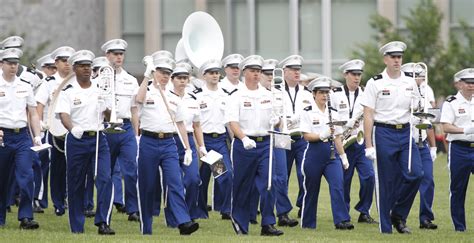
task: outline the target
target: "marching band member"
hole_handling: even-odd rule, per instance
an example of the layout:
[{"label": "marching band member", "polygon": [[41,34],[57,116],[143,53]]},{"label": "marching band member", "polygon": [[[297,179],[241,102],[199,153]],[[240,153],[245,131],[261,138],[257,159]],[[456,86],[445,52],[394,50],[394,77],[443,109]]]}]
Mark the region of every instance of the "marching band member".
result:
[{"label": "marching band member", "polygon": [[[5,225],[8,202],[8,194],[10,182],[16,179],[20,192],[20,201],[18,215],[21,229],[37,229],[40,225],[33,220],[33,210],[32,206],[34,185],[32,164],[33,158],[33,154],[30,148],[33,144],[27,126],[29,125],[32,130],[34,138],[33,140],[35,145],[41,145],[39,118],[35,108],[36,104],[31,86],[25,82],[21,81],[16,75],[19,65],[19,59],[23,54],[21,50],[17,48],[10,48],[2,52],[2,58],[3,62],[0,80],[0,129],[3,133],[2,142],[2,146],[0,146],[0,170],[1,174],[0,178],[0,226]],[[26,123],[29,119],[30,124]],[[10,175],[14,177],[10,179]]]},{"label": "marching band member", "polygon": [[[207,60],[201,67],[199,71],[203,77],[205,84],[201,89],[197,89],[192,93],[197,97],[197,101],[200,108],[201,116],[201,123],[205,145],[199,148],[200,152],[204,154],[208,151],[213,150],[223,155],[223,161],[228,171],[222,175],[215,179],[214,191],[215,190],[214,196],[215,200],[219,202],[219,206],[215,204],[215,210],[220,211],[222,219],[230,219],[231,205],[232,177],[232,166],[226,141],[228,137],[226,133],[225,111],[228,97],[229,97],[225,90],[219,87],[219,81],[221,66],[220,60]],[[208,218],[207,205],[208,191],[208,187],[211,175],[211,167],[206,163],[202,163],[200,170],[201,183],[199,193],[199,199],[198,203],[200,218]],[[215,198],[219,196],[219,201]]]},{"label": "marching band member", "polygon": [[242,88],[243,84],[240,80],[239,77],[240,79],[241,69],[240,71],[239,66],[240,62],[245,58],[242,55],[238,54],[231,54],[222,59],[222,67],[224,67],[225,77],[221,80],[220,84],[220,88],[222,88],[226,93],[230,95],[237,90],[237,89]]},{"label": "marching band member", "polygon": [[450,202],[451,216],[455,231],[463,232],[466,230],[465,209],[465,202],[470,174],[474,172],[474,78],[474,68],[468,68],[460,71],[455,76],[459,77],[459,90],[456,95],[448,97],[444,103],[442,108],[441,121],[444,132],[448,134],[446,139],[449,141],[448,162],[450,173]]},{"label": "marching band member", "polygon": [[[125,182],[125,206],[129,221],[139,221],[138,212],[138,205],[136,184],[137,180],[137,165],[136,161],[137,147],[137,142],[135,137],[138,132],[138,118],[137,107],[132,105],[132,99],[133,93],[138,87],[137,79],[126,72],[123,68],[123,64],[125,56],[125,52],[127,47],[127,42],[121,39],[114,39],[108,41],[102,45],[101,49],[105,52],[106,57],[111,65],[114,69],[115,95],[117,111],[116,112],[117,119],[123,122],[122,129],[126,131],[123,133],[106,133],[106,135],[111,154],[111,170],[114,171],[116,161],[119,161],[119,165]],[[123,207],[122,201],[115,205],[119,208]],[[123,198],[122,193],[116,196]],[[121,178],[118,184],[122,185]]]},{"label": "marching band member", "polygon": [[44,74],[44,78],[46,78],[52,76],[56,73],[57,69],[55,65],[55,60],[51,57],[51,53],[47,53],[49,54],[43,56],[37,60],[37,64],[36,67]]},{"label": "marching band member", "polygon": [[[359,195],[359,202],[355,205],[355,209],[360,213],[358,220],[359,223],[377,223],[370,215],[370,210],[373,198],[375,181],[372,161],[365,156],[365,145],[356,142],[345,149],[348,159],[350,165],[348,169],[344,171],[344,198],[348,212],[350,209],[350,198],[351,184],[355,169],[357,169],[360,184]],[[354,129],[351,135],[357,135],[362,118],[363,112],[363,108],[360,102],[364,90],[359,86],[363,70],[365,64],[362,60],[354,59],[342,64],[339,68],[343,73],[346,82],[344,86],[335,88],[333,90],[331,101],[333,105],[338,111],[340,120],[349,121],[345,124],[344,129]]]},{"label": "marching band member", "polygon": [[[303,191],[303,178],[301,170],[301,165],[303,158],[304,151],[307,145],[307,141],[303,137],[299,128],[300,114],[306,106],[311,105],[312,99],[311,94],[303,85],[299,84],[303,59],[300,55],[291,55],[280,62],[279,65],[284,70],[285,88],[284,100],[283,101],[288,121],[288,129],[291,133],[292,137],[290,138],[295,141],[291,145],[291,150],[287,150],[287,160],[288,182],[293,163],[295,163],[299,188],[296,206],[300,208],[298,215],[300,215],[302,203]],[[285,225],[284,219],[281,224]]]},{"label": "marching band member", "polygon": [[[278,148],[274,147],[274,161],[275,173],[273,179],[273,186],[275,189],[275,205],[276,211],[278,218],[278,226],[286,226],[293,227],[298,225],[298,221],[294,219],[291,219],[288,215],[292,208],[291,202],[288,196],[288,176],[286,154],[286,149]],[[278,65],[278,61],[274,59],[265,59],[262,68],[262,78],[260,84],[267,89],[271,91],[272,88],[271,85],[273,77],[273,71],[276,67]]]},{"label": "marching band member", "polygon": [[[51,58],[55,60],[55,65],[57,68],[57,72],[52,76],[45,78],[45,82],[43,82],[35,96],[37,103],[37,108],[38,114],[43,114],[43,115],[40,119],[42,130],[48,131],[49,124],[46,123],[47,118],[44,114],[48,114],[47,110],[52,101],[53,94],[66,77],[72,73],[71,66],[66,60],[76,51],[74,49],[68,46],[63,46],[58,48],[51,53]],[[47,132],[48,143],[52,145],[50,157],[50,181],[51,197],[55,210],[55,214],[58,216],[62,216],[65,212],[66,188],[66,161],[64,151],[64,147],[65,137],[54,137],[51,133]]]},{"label": "marching band member", "polygon": [[[65,150],[67,167],[67,184],[70,228],[73,233],[83,233],[85,220],[84,209],[85,183],[89,168],[97,168],[95,183],[97,190],[97,212],[95,216],[94,224],[98,227],[98,233],[104,235],[112,235],[116,233],[110,227],[110,221],[113,198],[113,186],[111,178],[110,153],[105,135],[97,130],[103,130],[102,124],[105,107],[100,100],[101,90],[91,82],[91,64],[94,57],[93,53],[87,50],[81,50],[72,54],[68,59],[76,76],[72,78],[71,82],[61,91],[55,113],[59,115],[64,126],[69,132],[66,136]],[[95,161],[96,152],[98,154],[97,161]],[[99,144],[96,146],[96,138]]]},{"label": "marching band member", "polygon": [[[192,162],[188,165],[184,164],[184,157],[187,151],[181,142],[176,143],[178,151],[181,170],[183,175],[183,181],[185,192],[185,198],[186,204],[189,210],[190,218],[193,220],[199,218],[198,200],[199,194],[199,188],[201,181],[199,174],[199,162],[198,149],[204,146],[203,136],[201,126],[200,124],[201,116],[196,96],[185,92],[185,88],[189,82],[189,78],[191,70],[191,66],[186,63],[178,63],[171,74],[171,79],[174,89],[169,91],[172,95],[177,97],[182,102],[184,118],[184,124],[186,128],[189,143],[192,150]],[[171,212],[173,204],[167,202],[167,206],[164,210],[167,224],[170,227],[176,227],[178,226]],[[174,136],[175,141],[179,141],[179,137],[177,133]],[[208,153],[203,149],[201,149],[203,154]],[[197,147],[194,141],[194,137],[196,140],[198,145]],[[166,180],[165,182],[164,188],[166,188]]]},{"label": "marching band member", "polygon": [[[157,189],[157,182],[159,178],[159,166],[162,170],[164,179],[167,185],[167,203],[182,235],[188,235],[198,230],[199,224],[191,221],[185,199],[184,190],[176,143],[182,141],[175,141],[174,133],[179,131],[185,147],[184,164],[189,166],[192,161],[192,151],[189,144],[184,121],[183,107],[180,100],[170,95],[162,96],[166,91],[166,86],[175,63],[171,58],[155,55],[152,63],[147,64],[147,69],[145,73],[145,79],[140,86],[136,95],[136,101],[140,107],[140,122],[141,136],[139,141],[138,162],[138,183],[137,183],[142,234],[152,234],[153,215],[155,196]],[[154,74],[153,82],[149,86],[147,80]],[[156,69],[152,75],[152,68]]]},{"label": "marching band member", "polygon": [[233,176],[232,202],[232,211],[231,216],[234,229],[237,234],[248,234],[248,228],[251,210],[249,200],[253,186],[256,185],[260,194],[261,204],[262,226],[261,235],[270,236],[278,236],[284,233],[273,226],[276,223],[273,211],[274,195],[274,189],[267,191],[267,185],[269,173],[269,151],[270,137],[268,133],[272,125],[278,123],[278,117],[272,117],[271,92],[259,85],[261,77],[261,69],[264,61],[262,57],[255,55],[251,55],[244,59],[239,66],[242,69],[245,80],[245,86],[237,91],[232,97],[226,111],[226,119],[229,123],[230,128],[235,135],[232,144],[232,157],[234,177]]},{"label": "marching band member", "polygon": [[[302,228],[317,228],[317,207],[321,181],[321,177],[324,176],[329,184],[333,221],[337,230],[351,230],[355,227],[350,223],[350,217],[344,201],[343,174],[343,170],[349,167],[347,156],[344,151],[340,137],[342,130],[340,127],[332,128],[328,123],[339,119],[336,109],[328,106],[331,79],[323,76],[312,81],[308,85],[308,89],[312,90],[315,103],[315,105],[306,107],[301,115],[301,127],[304,139],[309,142],[304,152],[304,157],[302,162],[303,186],[304,191],[301,221]],[[332,159],[330,154],[335,155]]]},{"label": "marching band member", "polygon": [[[428,129],[419,129],[413,126],[413,138],[418,144],[417,148],[419,151],[422,164],[423,176],[419,189],[420,195],[420,210],[419,217],[421,229],[437,229],[437,225],[433,223],[434,217],[432,207],[434,199],[434,190],[435,186],[433,176],[433,164],[437,155],[437,149],[435,139],[434,129],[432,127]],[[424,104],[424,100],[419,101],[420,106],[419,108],[422,112],[424,105],[427,105],[431,108],[434,101],[434,94],[432,94],[432,90],[425,81],[426,71],[414,63],[407,63],[402,65],[401,69],[406,75],[414,78],[417,84],[418,89],[420,93],[428,102]],[[418,124],[422,121],[420,118],[414,117],[415,121],[414,124]],[[414,73],[416,77],[412,77]]]},{"label": "marching band member", "polygon": [[[392,233],[392,224],[399,233],[410,233],[410,229],[406,225],[406,220],[419,187],[423,174],[420,155],[415,143],[410,135],[411,108],[419,95],[415,81],[401,72],[402,58],[403,53],[406,48],[406,44],[399,41],[393,41],[382,46],[379,51],[382,55],[386,68],[382,73],[371,78],[367,83],[361,103],[364,107],[364,133],[366,147],[365,154],[367,158],[374,160],[375,164],[376,187],[379,213],[380,231],[384,233]],[[398,183],[393,182],[397,177],[401,177]],[[410,148],[412,152],[412,158],[408,157]],[[409,162],[411,158],[411,165],[409,169]]]}]

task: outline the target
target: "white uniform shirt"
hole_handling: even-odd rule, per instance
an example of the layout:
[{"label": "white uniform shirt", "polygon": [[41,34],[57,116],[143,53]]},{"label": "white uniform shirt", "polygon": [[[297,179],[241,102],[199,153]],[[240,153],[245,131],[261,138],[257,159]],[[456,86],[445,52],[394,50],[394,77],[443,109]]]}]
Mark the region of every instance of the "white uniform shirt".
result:
[{"label": "white uniform shirt", "polygon": [[[140,124],[140,128],[151,132],[155,132],[170,133],[177,132],[168,112],[162,97],[159,90],[153,85],[155,84],[150,84],[147,89],[146,95],[144,103],[140,107],[139,112]],[[167,90],[163,92],[167,101],[171,114],[173,115],[176,122],[184,121],[184,114],[181,99]]]},{"label": "white uniform shirt", "polygon": [[200,122],[201,118],[199,107],[198,103],[195,96],[187,93],[183,96],[185,97],[180,97],[175,93],[173,91],[169,91],[179,99],[181,100],[183,109],[184,117],[184,122],[186,129],[187,132],[189,133],[194,131],[193,124],[195,122]]},{"label": "white uniform shirt", "polygon": [[[287,118],[293,118],[300,121],[300,116],[304,108],[305,108],[314,104],[314,100],[311,92],[305,89],[304,86],[300,85],[299,84],[292,89],[285,84],[283,95],[283,101],[285,106],[285,110]],[[301,131],[300,127],[299,122],[296,123],[287,129],[290,129],[290,133],[297,132]]]},{"label": "white uniform shirt", "polygon": [[236,91],[235,90],[241,89],[245,87],[245,84],[239,80],[239,81],[237,85],[235,85],[229,81],[227,77],[224,77],[219,84],[219,88],[221,88],[225,90],[228,95],[232,94]]},{"label": "white uniform shirt", "polygon": [[[327,107],[322,111],[315,105],[313,105],[304,109],[301,115],[301,121],[300,127],[302,132],[307,133],[312,133],[319,134],[326,130],[330,129],[328,124],[329,120],[329,111]],[[331,116],[334,121],[338,121],[339,117],[337,111],[331,109]],[[342,130],[341,126],[335,126],[335,131],[334,135],[342,134]]]},{"label": "white uniform shirt", "polygon": [[102,130],[103,128],[105,105],[100,105],[100,103],[105,101],[99,101],[100,89],[95,85],[91,84],[91,86],[87,88],[81,88],[75,77],[71,79],[71,83],[64,88],[60,93],[58,102],[56,106],[55,113],[65,113],[70,115],[73,127],[77,126],[81,127],[85,131],[93,131],[98,129]]},{"label": "white uniform shirt", "polygon": [[374,109],[374,121],[377,122],[389,124],[404,124],[409,122],[411,114],[410,111],[410,106],[413,97],[413,104],[417,104],[420,96],[418,90],[415,80],[413,78],[406,76],[402,71],[400,77],[396,79],[391,79],[387,74],[385,70],[374,78],[368,80],[361,102],[362,105]]},{"label": "white uniform shirt", "polygon": [[[63,78],[61,78],[57,72],[53,75],[53,76],[45,78],[44,80],[38,89],[35,96],[36,102],[40,103],[45,106],[44,107],[43,118],[43,122],[47,122],[48,120],[47,116],[50,103],[51,102],[53,93],[54,93],[63,80]],[[56,116],[55,119],[59,119]],[[58,122],[59,125],[62,122]]]},{"label": "white uniform shirt", "polygon": [[[441,114],[440,123],[449,123],[461,128],[465,128],[474,125],[474,100],[469,101],[464,98],[459,91],[455,96],[449,96],[443,104]],[[474,142],[474,135],[454,134],[448,133],[447,137],[447,141],[461,140],[465,141]]]},{"label": "white uniform shirt", "polygon": [[116,106],[117,118],[125,119],[131,119],[131,108],[134,103],[132,99],[134,92],[138,87],[138,83],[136,78],[132,76],[122,69],[122,71],[116,74],[115,92],[116,94]]},{"label": "white uniform shirt", "polygon": [[197,97],[197,102],[199,106],[201,115],[201,126],[204,133],[217,133],[222,134],[226,132],[225,123],[226,125],[225,113],[227,101],[229,96],[220,87],[215,91],[211,91],[204,85],[201,90],[197,90],[192,93]]},{"label": "white uniform shirt", "polygon": [[22,128],[27,126],[27,106],[36,106],[36,103],[31,85],[27,83],[22,81],[16,76],[13,82],[9,82],[5,81],[2,75],[0,75],[0,127],[13,129],[16,128]]},{"label": "white uniform shirt", "polygon": [[248,136],[263,136],[268,135],[268,131],[271,130],[270,120],[272,113],[272,93],[268,90],[259,85],[258,90],[250,90],[245,86],[234,93],[229,100],[229,104],[225,111],[226,121],[229,122],[238,122],[243,133]]}]

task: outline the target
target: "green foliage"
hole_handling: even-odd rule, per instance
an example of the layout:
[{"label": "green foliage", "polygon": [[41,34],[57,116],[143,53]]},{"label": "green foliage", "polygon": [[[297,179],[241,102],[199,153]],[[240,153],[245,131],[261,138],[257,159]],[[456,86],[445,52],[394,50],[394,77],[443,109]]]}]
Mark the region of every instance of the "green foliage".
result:
[{"label": "green foliage", "polygon": [[444,45],[439,37],[440,36],[441,22],[444,17],[432,0],[420,0],[415,7],[410,10],[408,16],[403,16],[406,25],[406,29],[398,29],[386,18],[377,14],[371,17],[370,25],[377,32],[370,42],[359,44],[352,54],[353,58],[358,58],[366,61],[365,71],[363,76],[363,80],[367,80],[371,77],[381,72],[385,67],[381,55],[377,52],[380,46],[390,41],[399,40],[405,42],[408,46],[403,59],[403,63],[414,62],[423,62],[427,64],[429,68],[429,83],[434,90],[436,96],[446,96],[455,92],[452,82],[454,73],[462,69],[473,66],[474,60],[474,33],[471,28],[464,22],[460,23],[461,36],[456,36],[451,32],[448,42]]}]

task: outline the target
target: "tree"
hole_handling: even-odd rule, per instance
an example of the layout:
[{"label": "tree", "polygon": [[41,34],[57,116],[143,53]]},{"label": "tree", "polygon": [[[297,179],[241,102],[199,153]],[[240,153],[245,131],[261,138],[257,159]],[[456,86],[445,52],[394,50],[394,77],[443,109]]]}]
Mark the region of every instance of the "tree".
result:
[{"label": "tree", "polygon": [[406,30],[402,30],[395,28],[391,22],[386,18],[377,14],[372,16],[370,22],[371,27],[375,30],[376,34],[370,42],[357,45],[357,49],[353,50],[352,54],[353,58],[358,58],[366,61],[365,71],[362,80],[367,80],[371,77],[381,72],[385,68],[378,50],[380,45],[395,40],[399,40],[405,42],[408,47],[403,58],[403,63],[412,62],[423,62],[427,64],[429,69],[429,83],[435,91],[435,95],[440,96],[445,96],[455,92],[452,82],[454,73],[464,68],[472,66],[474,59],[474,34],[466,23],[461,22],[461,31],[463,38],[467,41],[460,41],[451,33],[448,43],[444,46],[439,37],[441,22],[444,17],[432,0],[421,0],[414,8],[410,10],[408,16],[402,16],[406,24]]}]

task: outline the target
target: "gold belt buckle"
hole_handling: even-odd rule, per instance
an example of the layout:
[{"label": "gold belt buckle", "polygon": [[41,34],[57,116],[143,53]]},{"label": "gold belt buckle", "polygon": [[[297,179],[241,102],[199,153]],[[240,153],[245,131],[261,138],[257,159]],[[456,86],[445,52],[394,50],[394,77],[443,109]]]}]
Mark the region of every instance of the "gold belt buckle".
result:
[{"label": "gold belt buckle", "polygon": [[212,137],[214,138],[218,138],[219,134],[215,133],[212,133]]},{"label": "gold belt buckle", "polygon": [[166,136],[165,135],[164,133],[158,133],[158,138],[162,139]]},{"label": "gold belt buckle", "polygon": [[474,143],[470,143],[470,147],[473,148],[474,148]]},{"label": "gold belt buckle", "polygon": [[258,142],[262,142],[263,141],[263,137],[257,137],[256,140]]},{"label": "gold belt buckle", "polygon": [[15,128],[13,129],[14,133],[19,133],[20,132],[20,128]]},{"label": "gold belt buckle", "polygon": [[94,131],[88,131],[88,135],[91,136],[95,136],[96,134],[96,132]]},{"label": "gold belt buckle", "polygon": [[396,124],[395,127],[397,129],[402,129],[403,128],[403,124]]}]

